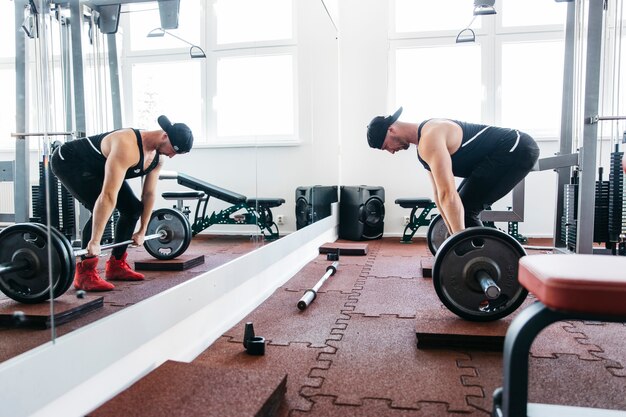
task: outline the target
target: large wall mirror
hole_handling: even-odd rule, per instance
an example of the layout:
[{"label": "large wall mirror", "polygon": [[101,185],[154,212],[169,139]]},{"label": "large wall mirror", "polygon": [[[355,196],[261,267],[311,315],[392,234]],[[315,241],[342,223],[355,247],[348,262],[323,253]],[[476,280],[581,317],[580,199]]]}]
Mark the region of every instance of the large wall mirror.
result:
[{"label": "large wall mirror", "polygon": [[[58,297],[37,304],[38,314],[47,319],[39,328],[26,325],[33,309],[0,293],[0,303],[11,305],[14,322],[0,328],[0,364],[38,348],[52,348],[65,336],[85,328],[219,266],[223,265],[299,230],[330,214],[330,205],[336,198],[339,179],[339,112],[338,41],[333,2],[281,0],[182,0],[177,15],[159,9],[157,1],[122,2],[112,6],[110,1],[65,1],[59,2],[16,0],[0,4],[0,14],[16,17],[0,28],[0,88],[8,97],[0,114],[1,226],[25,225],[10,240],[18,246],[39,242],[37,257],[53,266],[40,271],[49,281],[64,273],[66,290]],[[78,138],[130,127],[148,130],[160,129],[156,119],[164,114],[173,122],[185,122],[195,134],[193,152],[166,160],[156,188],[154,209],[178,209],[187,217],[193,237],[186,256],[204,255],[204,263],[179,273],[147,272],[145,282],[114,282],[114,291],[78,293],[71,283],[73,270],[59,245],[72,252],[79,250],[80,237],[90,213],[75,202],[50,171],[49,160],[55,148]],[[142,247],[129,250],[129,264],[151,258]],[[139,197],[144,183],[139,178],[127,180],[134,193]],[[102,297],[100,303],[82,311],[70,310]],[[98,262],[98,270],[103,276],[108,250]],[[116,219],[114,214],[106,232],[111,240]],[[162,193],[188,193],[171,195],[166,200]]]}]

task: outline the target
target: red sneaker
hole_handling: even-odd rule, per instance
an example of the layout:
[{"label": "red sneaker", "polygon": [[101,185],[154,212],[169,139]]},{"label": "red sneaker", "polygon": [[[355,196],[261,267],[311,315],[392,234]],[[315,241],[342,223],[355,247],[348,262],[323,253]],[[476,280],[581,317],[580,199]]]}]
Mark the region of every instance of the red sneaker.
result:
[{"label": "red sneaker", "polygon": [[105,271],[105,277],[110,280],[131,281],[139,281],[144,279],[144,275],[135,271],[131,269],[130,265],[126,262],[127,254],[126,252],[120,260],[118,260],[113,256],[107,261]]},{"label": "red sneaker", "polygon": [[114,285],[106,281],[100,277],[96,269],[98,262],[97,256],[92,258],[89,258],[77,263],[74,280],[74,287],[79,290],[92,291],[109,291],[114,289]]}]

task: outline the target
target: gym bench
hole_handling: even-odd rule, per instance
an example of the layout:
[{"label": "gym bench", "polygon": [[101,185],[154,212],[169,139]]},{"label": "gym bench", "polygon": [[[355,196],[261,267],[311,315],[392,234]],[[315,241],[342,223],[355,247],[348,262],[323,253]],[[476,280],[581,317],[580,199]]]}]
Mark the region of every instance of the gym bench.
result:
[{"label": "gym bench", "polygon": [[519,281],[526,289],[537,297],[538,301],[523,310],[512,322],[506,334],[504,345],[504,375],[503,386],[494,392],[492,417],[563,416],[607,417],[626,416],[626,411],[622,411],[560,405],[528,404],[528,359],[529,351],[534,339],[544,328],[557,321],[570,320],[583,320],[617,322],[626,322],[626,261],[623,257],[603,255],[560,255],[549,254],[522,257],[519,264]]},{"label": "gym bench", "polygon": [[[408,223],[405,227],[401,241],[403,243],[411,243],[414,235],[419,227],[424,226],[429,226],[431,219],[426,217],[430,211],[436,207],[435,203],[431,199],[425,198],[418,198],[414,199],[396,199],[394,203],[399,205],[403,208],[412,208]],[[415,212],[419,209],[422,210],[418,216]]]},{"label": "gym bench", "polygon": [[[230,191],[185,174],[174,172],[162,172],[159,179],[176,179],[178,184],[197,191],[193,192],[166,192],[162,194],[164,199],[177,201],[176,208],[188,216],[191,212],[188,206],[183,206],[183,200],[197,200],[194,219],[191,225],[193,236],[215,224],[256,224],[266,240],[273,240],[279,238],[279,230],[273,219],[271,208],[280,206],[286,201],[281,198],[248,198],[241,194]],[[231,206],[218,212],[213,212],[209,217],[206,213],[210,196],[231,204]],[[243,210],[242,214],[236,213]]]}]

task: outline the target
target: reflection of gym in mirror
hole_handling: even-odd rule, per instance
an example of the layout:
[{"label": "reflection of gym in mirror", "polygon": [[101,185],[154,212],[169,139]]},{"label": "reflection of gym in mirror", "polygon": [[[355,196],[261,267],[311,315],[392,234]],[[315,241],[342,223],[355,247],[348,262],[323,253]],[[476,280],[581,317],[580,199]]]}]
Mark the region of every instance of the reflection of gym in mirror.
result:
[{"label": "reflection of gym in mirror", "polygon": [[[626,172],[622,42],[626,28],[622,1],[469,0],[426,2],[408,0],[11,0],[0,4],[6,23],[0,29],[0,87],[7,97],[0,113],[0,354],[0,416],[248,415],[461,415],[526,416],[545,411],[558,415],[623,415],[626,401],[613,393],[623,391],[623,296],[626,292]],[[584,391],[560,373],[583,375]],[[551,327],[537,345],[532,342],[546,326],[559,321],[566,323]]]}]

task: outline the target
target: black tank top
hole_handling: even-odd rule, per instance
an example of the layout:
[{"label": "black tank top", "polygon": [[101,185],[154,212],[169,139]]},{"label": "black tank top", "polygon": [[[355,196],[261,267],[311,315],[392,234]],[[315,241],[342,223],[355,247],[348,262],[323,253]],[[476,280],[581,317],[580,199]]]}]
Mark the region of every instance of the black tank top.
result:
[{"label": "black tank top", "polygon": [[[459,125],[462,130],[462,140],[461,145],[457,151],[451,155],[452,167],[453,174],[457,177],[466,178],[470,176],[475,166],[485,157],[496,152],[512,152],[516,148],[520,138],[519,131],[511,129],[479,124],[468,123],[449,119],[453,122]],[[419,143],[422,128],[426,123],[433,119],[428,119],[419,124],[417,138]],[[430,172],[430,167],[421,157],[418,150],[417,155],[420,162]]]},{"label": "black tank top", "polygon": [[[102,154],[101,147],[102,140],[108,135],[116,131],[112,131],[70,141],[65,143],[59,150],[61,158],[66,161],[78,164],[87,172],[100,173],[104,173],[106,161],[106,157]],[[125,175],[125,179],[129,179],[147,175],[151,171],[156,167],[159,161],[159,154],[157,153],[154,159],[147,169],[143,170],[144,162],[144,156],[141,135],[138,129],[132,129],[136,136],[140,157],[139,162],[134,166],[128,169]]]}]

